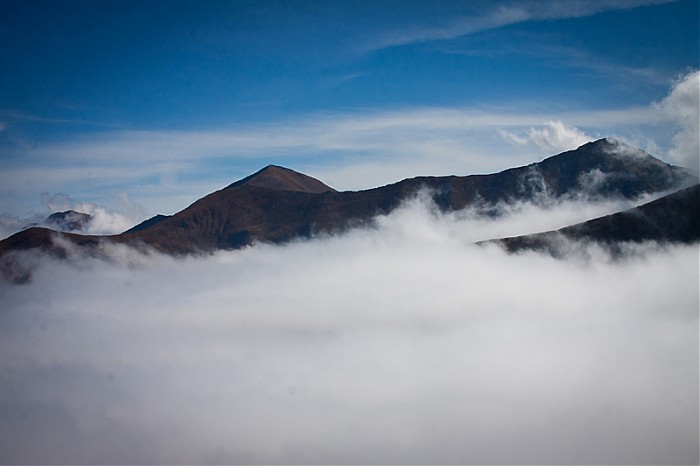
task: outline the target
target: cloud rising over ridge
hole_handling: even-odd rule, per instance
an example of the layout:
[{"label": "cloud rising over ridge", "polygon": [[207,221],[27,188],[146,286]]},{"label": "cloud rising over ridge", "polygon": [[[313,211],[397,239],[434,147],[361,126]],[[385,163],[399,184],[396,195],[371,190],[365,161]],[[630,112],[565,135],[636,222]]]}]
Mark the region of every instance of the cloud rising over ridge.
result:
[{"label": "cloud rising over ridge", "polygon": [[44,205],[52,212],[58,212],[72,210],[90,215],[90,220],[82,232],[86,234],[103,235],[117,234],[127,230],[144,218],[143,207],[131,201],[127,193],[119,193],[116,198],[120,211],[104,207],[90,202],[78,201],[73,200],[69,195],[62,193],[52,194],[42,193],[41,198]]},{"label": "cloud rising over ridge", "polygon": [[86,261],[73,265],[46,260],[29,286],[0,286],[0,354],[0,436],[7,440],[0,454],[0,462],[139,463],[494,463],[691,464],[698,461],[698,284],[697,247],[647,248],[645,255],[614,263],[599,255],[590,261],[558,261],[534,254],[507,256],[497,248],[473,246],[472,241],[525,224],[546,226],[541,211],[524,209],[497,222],[480,221],[467,215],[440,215],[419,199],[387,217],[378,218],[376,228],[279,247],[261,245],[209,257],[181,260],[116,251],[117,263]]},{"label": "cloud rising over ridge", "polygon": [[146,218],[144,207],[132,201],[127,193],[121,192],[115,196],[115,208],[111,208],[91,202],[79,201],[64,193],[53,193],[43,192],[39,197],[44,208],[39,212],[35,212],[21,217],[0,213],[0,239],[4,239],[30,226],[37,226],[61,230],[60,225],[46,221],[50,214],[72,210],[89,215],[91,219],[79,228],[71,230],[71,232],[93,235],[109,235],[122,233]]},{"label": "cloud rising over ridge", "polygon": [[522,136],[506,130],[501,130],[501,136],[506,139],[518,145],[533,145],[549,152],[557,153],[572,150],[594,139],[575,127],[569,126],[559,120],[553,121],[546,121],[540,128],[530,128],[526,135]]},{"label": "cloud rising over ridge", "polygon": [[697,174],[700,169],[700,71],[696,70],[682,77],[675,83],[670,92],[658,105],[665,116],[677,125],[678,131],[673,138],[673,146],[669,152],[669,156],[674,162],[691,169]]}]

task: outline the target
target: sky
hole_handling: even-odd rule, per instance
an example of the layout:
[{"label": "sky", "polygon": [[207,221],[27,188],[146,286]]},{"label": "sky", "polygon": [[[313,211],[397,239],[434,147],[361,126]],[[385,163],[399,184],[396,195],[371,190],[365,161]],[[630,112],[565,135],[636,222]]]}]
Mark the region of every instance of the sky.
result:
[{"label": "sky", "polygon": [[0,29],[0,201],[3,236],[58,209],[77,208],[105,217],[102,232],[117,232],[155,214],[173,214],[199,198],[273,162],[309,174],[340,190],[366,189],[412,176],[487,173],[534,162],[600,137],[616,137],[670,162],[698,170],[699,5],[694,0],[508,1],[172,1],[3,1]]}]

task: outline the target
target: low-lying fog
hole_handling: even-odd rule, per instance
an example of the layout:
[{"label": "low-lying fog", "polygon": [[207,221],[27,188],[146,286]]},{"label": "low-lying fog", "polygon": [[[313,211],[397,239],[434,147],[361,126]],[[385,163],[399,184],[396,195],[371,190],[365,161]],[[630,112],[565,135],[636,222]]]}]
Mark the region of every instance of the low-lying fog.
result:
[{"label": "low-lying fog", "polygon": [[527,207],[495,221],[477,220],[468,215],[436,215],[423,202],[415,202],[378,222],[376,228],[282,246],[262,245],[203,258],[180,260],[156,255],[144,256],[115,247],[113,263],[92,259],[70,262],[45,259],[28,285],[0,284],[0,463],[261,463],[698,464],[698,247],[639,247],[627,258],[614,262],[592,247],[589,256],[561,261],[533,253],[509,256],[494,246],[478,247],[471,242],[503,234],[518,234],[539,220],[553,228],[573,206],[545,211]]}]

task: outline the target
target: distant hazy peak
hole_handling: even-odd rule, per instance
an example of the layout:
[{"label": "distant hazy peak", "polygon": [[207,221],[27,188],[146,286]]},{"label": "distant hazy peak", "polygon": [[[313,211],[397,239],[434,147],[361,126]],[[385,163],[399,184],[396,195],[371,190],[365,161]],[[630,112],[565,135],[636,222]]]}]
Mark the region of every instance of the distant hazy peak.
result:
[{"label": "distant hazy peak", "polygon": [[229,188],[235,188],[245,186],[250,186],[267,188],[282,191],[292,191],[312,193],[316,194],[335,190],[316,179],[311,177],[287,168],[275,165],[269,165],[253,174],[230,185]]},{"label": "distant hazy peak", "polygon": [[46,227],[60,231],[70,232],[83,230],[92,219],[91,215],[73,210],[68,210],[61,212],[54,212],[48,216],[44,223]]}]

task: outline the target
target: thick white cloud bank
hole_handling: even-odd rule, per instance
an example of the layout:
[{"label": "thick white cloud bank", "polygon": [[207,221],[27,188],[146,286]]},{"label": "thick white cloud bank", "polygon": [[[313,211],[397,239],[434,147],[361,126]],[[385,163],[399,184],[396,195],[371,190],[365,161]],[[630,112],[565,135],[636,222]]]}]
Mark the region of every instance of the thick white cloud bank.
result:
[{"label": "thick white cloud bank", "polygon": [[615,263],[594,251],[591,260],[557,261],[537,254],[507,255],[495,247],[476,247],[471,241],[533,221],[541,213],[526,209],[499,222],[480,222],[464,215],[437,216],[419,202],[378,221],[377,228],[278,247],[262,245],[205,258],[181,260],[116,251],[117,262],[87,261],[76,263],[46,261],[27,286],[0,286],[0,430],[2,463],[263,463],[694,464],[698,463],[698,246],[646,250],[645,254]]},{"label": "thick white cloud bank", "polygon": [[694,71],[680,78],[674,85],[669,94],[658,106],[668,119],[676,123],[678,131],[673,138],[673,146],[669,152],[669,157],[676,163],[689,168],[698,174],[700,163],[700,71]]}]

